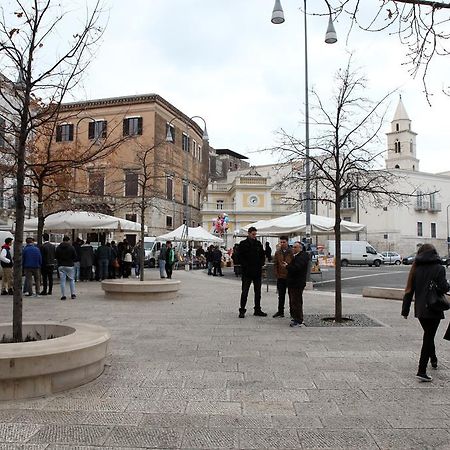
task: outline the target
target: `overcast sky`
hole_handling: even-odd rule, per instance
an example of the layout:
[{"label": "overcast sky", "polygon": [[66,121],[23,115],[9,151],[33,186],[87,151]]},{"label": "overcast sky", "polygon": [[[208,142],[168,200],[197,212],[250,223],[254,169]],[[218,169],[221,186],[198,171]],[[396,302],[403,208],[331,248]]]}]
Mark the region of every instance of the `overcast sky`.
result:
[{"label": "overcast sky", "polygon": [[[198,115],[206,118],[211,145],[216,148],[228,148],[248,156],[253,164],[270,163],[272,157],[256,150],[276,145],[275,132],[281,128],[303,138],[304,87],[303,25],[300,0],[282,0],[286,22],[278,26],[270,23],[274,0],[133,0],[127,2],[108,0],[109,21],[102,45],[90,68],[80,97],[95,98],[150,93],[158,93],[189,116]],[[406,49],[399,44],[397,37],[385,34],[355,33],[346,39],[348,24],[341,20],[335,24],[339,40],[337,44],[328,45],[323,42],[328,19],[323,17],[309,19],[309,63],[310,83],[325,101],[329,98],[336,70],[346,64],[349,50],[354,53],[355,66],[361,67],[369,80],[366,94],[375,100],[397,87],[412,121],[412,129],[418,133],[417,150],[421,170],[431,172],[450,170],[449,146],[449,121],[450,98],[441,93],[445,77],[450,73],[449,58],[434,61],[428,81],[433,95],[431,108],[427,103],[420,80],[411,79],[404,65]],[[396,94],[392,99],[387,119],[392,119],[399,98]],[[316,8],[320,8],[320,0],[308,2]],[[378,0],[365,0],[373,7]],[[388,132],[391,125],[387,122],[383,131]]]}]

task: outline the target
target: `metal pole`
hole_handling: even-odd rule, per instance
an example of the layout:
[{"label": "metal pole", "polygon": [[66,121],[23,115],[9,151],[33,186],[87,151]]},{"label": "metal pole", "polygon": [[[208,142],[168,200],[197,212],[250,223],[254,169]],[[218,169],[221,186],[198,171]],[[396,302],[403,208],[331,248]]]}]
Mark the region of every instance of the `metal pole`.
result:
[{"label": "metal pole", "polygon": [[449,256],[450,254],[450,237],[449,218],[449,210],[450,204],[446,206],[446,211],[447,229],[447,256]]},{"label": "metal pole", "polygon": [[309,97],[308,74],[308,52],[307,29],[307,14],[306,7],[307,1],[304,0],[304,42],[305,80],[305,154],[306,158],[305,165],[306,187],[306,236],[309,244],[310,241],[311,227],[311,209],[310,186],[310,159],[309,136]]}]

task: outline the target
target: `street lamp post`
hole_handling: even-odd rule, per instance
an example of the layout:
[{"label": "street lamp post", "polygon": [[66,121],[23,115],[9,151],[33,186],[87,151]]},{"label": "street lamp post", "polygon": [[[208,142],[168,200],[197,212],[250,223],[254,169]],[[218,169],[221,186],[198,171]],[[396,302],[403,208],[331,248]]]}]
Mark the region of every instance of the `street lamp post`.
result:
[{"label": "street lamp post", "polygon": [[[188,157],[189,149],[189,122],[194,119],[198,119],[202,120],[204,125],[202,137],[203,142],[209,141],[209,137],[207,131],[206,122],[204,118],[200,116],[196,115],[189,118],[185,120],[186,132],[186,143],[187,147],[185,150],[185,178],[184,182],[186,183],[186,197],[184,203],[184,217],[185,227],[184,231],[185,235],[186,241],[188,237],[188,229],[190,222],[189,195],[189,155]],[[171,126],[174,121],[179,119],[175,117],[168,122],[166,137],[166,142],[174,143],[173,138],[171,131]]]},{"label": "street lamp post", "polygon": [[449,213],[450,203],[446,208],[446,217],[447,233],[447,237],[446,235],[447,241],[447,256],[450,256],[450,236],[449,217]]},{"label": "street lamp post", "polygon": [[[311,201],[310,184],[311,180],[310,171],[310,156],[309,133],[309,89],[308,66],[308,55],[307,12],[307,1],[304,0],[303,15],[304,13],[304,58],[305,70],[304,74],[305,84],[305,165],[306,203],[305,209],[306,219],[306,235],[308,243],[310,243],[311,229]],[[332,44],[337,42],[337,38],[332,19],[331,12],[331,8],[328,2],[326,2],[329,9],[329,18],[328,25],[325,37],[325,43]],[[271,22],[275,24],[282,24],[285,20],[283,11],[280,0],[276,0],[272,14]]]}]

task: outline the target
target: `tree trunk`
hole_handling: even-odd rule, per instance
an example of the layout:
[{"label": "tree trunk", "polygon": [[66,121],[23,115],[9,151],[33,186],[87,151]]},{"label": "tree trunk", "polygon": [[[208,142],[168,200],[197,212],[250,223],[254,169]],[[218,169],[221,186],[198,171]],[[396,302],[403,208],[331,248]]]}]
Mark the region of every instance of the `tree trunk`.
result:
[{"label": "tree trunk", "polygon": [[340,201],[336,196],[335,209],[335,226],[334,224],[335,232],[335,318],[336,322],[342,322],[342,291],[341,268],[341,237],[340,224],[341,220],[340,215]]},{"label": "tree trunk", "polygon": [[144,275],[145,253],[145,245],[144,241],[145,235],[145,207],[144,205],[141,209],[141,228],[140,233],[141,245],[139,259],[140,257],[140,281],[144,281]]},{"label": "tree trunk", "polygon": [[43,190],[42,186],[39,186],[37,200],[37,213],[38,219],[37,238],[37,242],[39,246],[42,245],[42,239],[45,221],[43,203]]},{"label": "tree trunk", "polygon": [[15,209],[16,218],[15,223],[14,247],[13,258],[14,258],[13,269],[13,342],[23,342],[22,332],[23,310],[22,283],[22,254],[24,227],[25,211],[25,197],[24,193],[25,171],[25,160],[27,132],[27,116],[28,108],[24,107],[21,117],[20,133],[18,137],[17,156],[17,181],[15,197],[16,202]]}]

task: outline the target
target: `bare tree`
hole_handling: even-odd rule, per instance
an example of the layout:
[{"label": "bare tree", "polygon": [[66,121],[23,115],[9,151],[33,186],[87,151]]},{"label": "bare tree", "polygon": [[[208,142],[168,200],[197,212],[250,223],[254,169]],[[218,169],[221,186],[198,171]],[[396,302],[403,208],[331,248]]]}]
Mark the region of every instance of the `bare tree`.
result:
[{"label": "bare tree", "polygon": [[[363,95],[366,88],[366,79],[351,68],[351,60],[348,65],[337,72],[335,81],[336,91],[331,100],[325,105],[317,93],[312,93],[316,104],[315,135],[311,140],[309,150],[309,160],[311,168],[310,177],[311,184],[317,183],[317,201],[329,204],[334,209],[335,259],[335,321],[342,321],[341,251],[341,204],[348,197],[356,194],[376,203],[400,202],[407,195],[396,191],[392,185],[390,172],[380,168],[379,159],[386,150],[377,148],[378,135],[383,125],[385,110],[384,105],[390,94],[373,103]],[[302,170],[302,165],[307,157],[307,150],[304,142],[281,131],[281,145],[275,149],[281,156],[283,165],[289,168],[289,172],[281,186],[303,192],[305,181]],[[299,202],[299,197],[290,199]]]},{"label": "bare tree", "polygon": [[[75,22],[62,10],[61,6],[50,0],[34,0],[30,2],[15,0],[0,8],[0,64],[8,81],[3,80],[0,84],[0,97],[8,110],[8,125],[14,138],[14,164],[16,179],[16,221],[14,255],[13,341],[18,342],[22,341],[22,295],[21,291],[22,271],[22,258],[21,254],[23,239],[25,208],[24,197],[26,173],[26,162],[29,156],[28,148],[36,130],[53,120],[57,114],[64,99],[78,83],[92,58],[94,50],[103,31],[100,26],[101,10],[99,2],[94,2],[92,8],[86,7],[86,20],[79,25],[79,30],[72,31],[64,44],[65,30],[73,30]],[[8,80],[18,80],[13,83]]]},{"label": "bare tree", "polygon": [[450,38],[450,2],[426,0],[382,0],[378,2],[357,0],[336,0],[336,2],[326,1],[330,11],[337,16],[348,16],[351,21],[349,33],[355,27],[371,32],[387,31],[391,34],[396,34],[401,42],[406,48],[406,63],[412,76],[421,76],[426,96],[429,101],[429,92],[427,88],[426,78],[432,60],[437,56],[448,56],[450,52],[449,42]]}]

